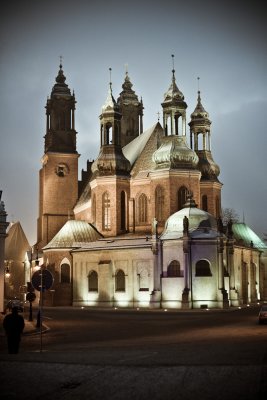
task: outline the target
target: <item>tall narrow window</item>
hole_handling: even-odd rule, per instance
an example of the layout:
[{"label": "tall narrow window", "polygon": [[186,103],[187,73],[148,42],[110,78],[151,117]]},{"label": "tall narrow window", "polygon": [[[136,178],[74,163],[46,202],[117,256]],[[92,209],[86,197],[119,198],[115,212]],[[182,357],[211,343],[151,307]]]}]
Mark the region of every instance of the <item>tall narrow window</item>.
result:
[{"label": "tall narrow window", "polygon": [[174,260],[168,265],[167,272],[167,276],[170,277],[181,277],[182,275],[181,276],[180,264],[178,260]]},{"label": "tall narrow window", "polygon": [[92,222],[95,223],[96,221],[96,198],[95,194],[93,194],[92,199],[92,209],[91,207],[92,211],[91,211],[92,213]]},{"label": "tall narrow window", "polygon": [[115,290],[118,291],[125,291],[125,275],[124,271],[120,270],[118,270],[115,276]]},{"label": "tall narrow window", "polygon": [[189,193],[188,189],[185,186],[181,186],[178,191],[178,210],[182,209],[187,200],[187,198]]},{"label": "tall narrow window", "polygon": [[207,195],[203,195],[202,198],[202,209],[207,212],[208,210],[208,202]]},{"label": "tall narrow window", "polygon": [[138,218],[138,222],[139,224],[148,222],[147,221],[147,197],[144,193],[140,195],[138,199],[138,210],[137,214]]},{"label": "tall narrow window", "polygon": [[196,264],[196,269],[195,276],[202,277],[207,277],[212,276],[211,270],[210,269],[210,265],[208,261],[206,260],[199,260]]},{"label": "tall narrow window", "polygon": [[61,265],[60,270],[61,283],[70,283],[70,265],[65,263]]},{"label": "tall narrow window", "polygon": [[111,124],[109,122],[106,126],[106,137],[105,144],[112,144],[113,128]]},{"label": "tall narrow window", "polygon": [[106,230],[110,230],[111,226],[110,213],[110,199],[109,194],[110,193],[106,192],[102,195],[102,206],[103,224],[103,229]]},{"label": "tall narrow window", "polygon": [[163,189],[161,186],[157,186],[156,190],[155,191],[155,216],[158,222],[164,221],[163,220],[163,216],[164,198]]},{"label": "tall narrow window", "polygon": [[98,275],[96,271],[92,270],[89,274],[88,277],[88,291],[91,292],[98,292]]},{"label": "tall narrow window", "polygon": [[122,191],[121,194],[121,230],[124,231],[126,230],[126,196],[124,191]]}]

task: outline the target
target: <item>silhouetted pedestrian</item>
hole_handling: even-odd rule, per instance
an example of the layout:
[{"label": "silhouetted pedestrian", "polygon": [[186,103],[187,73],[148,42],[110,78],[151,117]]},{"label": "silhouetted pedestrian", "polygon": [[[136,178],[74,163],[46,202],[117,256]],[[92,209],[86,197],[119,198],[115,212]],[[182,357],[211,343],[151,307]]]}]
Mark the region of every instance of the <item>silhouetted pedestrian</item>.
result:
[{"label": "silhouetted pedestrian", "polygon": [[21,335],[23,331],[25,325],[23,316],[18,313],[18,309],[17,307],[13,307],[12,309],[12,313],[6,315],[3,321],[3,327],[6,333],[8,345],[8,353],[11,354],[17,354],[19,350],[19,346],[21,338]]}]

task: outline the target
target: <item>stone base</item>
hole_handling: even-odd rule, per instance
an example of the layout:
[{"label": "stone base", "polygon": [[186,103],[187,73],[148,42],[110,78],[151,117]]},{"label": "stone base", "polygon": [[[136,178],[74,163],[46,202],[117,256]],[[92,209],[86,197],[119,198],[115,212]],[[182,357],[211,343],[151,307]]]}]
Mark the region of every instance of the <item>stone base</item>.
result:
[{"label": "stone base", "polygon": [[159,290],[153,290],[150,295],[150,305],[149,303],[150,308],[160,308],[161,306],[161,291]]}]

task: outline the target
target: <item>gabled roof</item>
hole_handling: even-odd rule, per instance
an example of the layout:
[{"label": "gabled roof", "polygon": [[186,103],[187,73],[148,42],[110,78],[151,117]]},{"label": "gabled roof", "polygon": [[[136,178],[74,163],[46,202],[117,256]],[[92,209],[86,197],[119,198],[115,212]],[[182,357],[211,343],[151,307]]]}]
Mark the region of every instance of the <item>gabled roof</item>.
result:
[{"label": "gabled roof", "polygon": [[257,248],[260,250],[267,251],[267,246],[257,235],[251,228],[244,223],[234,223],[232,226],[233,235],[237,245],[239,245],[249,247],[253,245],[253,247]]},{"label": "gabled roof", "polygon": [[81,243],[93,242],[103,237],[96,229],[93,225],[85,221],[73,220],[68,220],[65,224],[49,243],[42,249],[45,250],[56,248],[70,248],[79,247]]},{"label": "gabled roof", "polygon": [[17,261],[21,261],[23,262],[25,258],[25,253],[31,248],[30,245],[22,228],[20,222],[16,222],[12,224],[11,224],[8,230],[8,235],[6,239],[5,240],[5,259]]},{"label": "gabled roof", "polygon": [[158,122],[124,147],[122,150],[125,156],[130,162],[132,167],[131,171],[131,175],[137,175],[141,171],[151,170],[155,169],[155,164],[152,159],[153,153],[157,150],[158,140],[158,136],[163,134],[163,130],[159,122]]}]

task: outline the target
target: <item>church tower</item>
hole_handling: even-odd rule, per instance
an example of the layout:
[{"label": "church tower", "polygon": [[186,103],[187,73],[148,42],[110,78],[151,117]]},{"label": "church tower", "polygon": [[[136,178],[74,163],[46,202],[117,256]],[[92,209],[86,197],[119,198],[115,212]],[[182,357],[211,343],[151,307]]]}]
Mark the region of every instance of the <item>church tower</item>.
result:
[{"label": "church tower", "polygon": [[[159,224],[159,229],[163,227],[166,220],[169,216],[182,208],[186,202],[189,194],[192,194],[196,202],[199,203],[199,186],[200,174],[197,168],[198,160],[197,154],[187,145],[186,134],[186,111],[187,105],[184,99],[183,93],[177,87],[174,68],[173,67],[171,85],[165,94],[163,104],[162,102],[164,135],[159,139],[159,146],[153,155],[153,160],[156,165],[156,169],[152,174],[155,187],[155,216]],[[159,198],[164,203],[163,212],[158,211]]]},{"label": "church tower", "polygon": [[121,139],[120,141],[123,148],[126,145],[142,133],[143,133],[143,106],[142,99],[139,103],[138,97],[132,89],[132,84],[129,77],[127,69],[124,82],[122,86],[123,90],[120,94],[117,101],[122,116],[121,121]]},{"label": "church tower", "polygon": [[199,207],[218,218],[221,214],[221,189],[222,185],[219,181],[218,178],[220,170],[219,166],[214,162],[211,151],[211,128],[210,130],[211,123],[208,112],[204,108],[201,102],[200,91],[198,91],[197,105],[191,116],[191,120],[189,124],[190,128],[190,143],[191,147],[197,154],[199,158],[198,167],[201,173],[200,188],[200,202]]},{"label": "church tower", "polygon": [[60,63],[58,74],[50,96],[47,100],[46,109],[46,129],[44,149],[44,155],[42,158],[42,167],[39,174],[39,214],[37,232],[37,245],[39,249],[46,245],[55,235],[68,219],[72,217],[72,210],[77,200],[78,192],[78,154],[76,148],[75,113],[75,97],[70,90],[65,82],[65,77]]},{"label": "church tower", "polygon": [[102,112],[100,116],[100,140],[101,146],[99,154],[97,158],[93,163],[91,168],[92,172],[91,189],[91,208],[92,222],[96,226],[97,230],[105,236],[113,236],[128,231],[128,202],[130,194],[130,189],[129,182],[130,178],[129,173],[131,168],[130,163],[123,154],[121,143],[121,116],[120,109],[113,96],[112,91],[112,84],[110,79],[108,94],[106,101],[102,108]]}]

